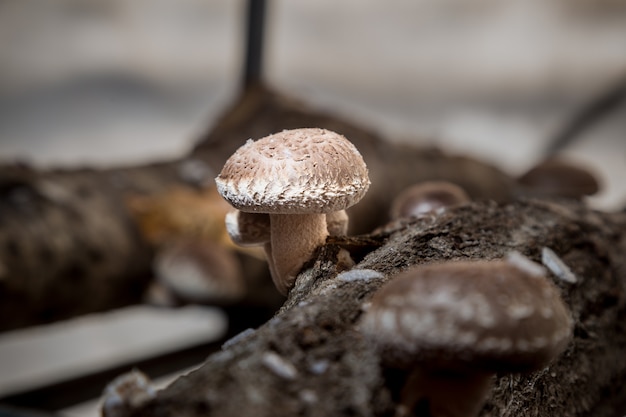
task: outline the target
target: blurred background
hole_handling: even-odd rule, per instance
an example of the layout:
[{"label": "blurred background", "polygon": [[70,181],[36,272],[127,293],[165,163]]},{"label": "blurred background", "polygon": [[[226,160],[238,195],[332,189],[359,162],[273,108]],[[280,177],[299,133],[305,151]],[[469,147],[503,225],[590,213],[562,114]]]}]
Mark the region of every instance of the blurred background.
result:
[{"label": "blurred background", "polygon": [[[523,172],[544,156],[552,140],[580,109],[603,93],[620,87],[626,79],[626,0],[389,0],[302,1],[268,0],[263,77],[274,88],[381,133],[390,141],[435,145],[452,152],[468,154],[495,165],[514,176]],[[175,158],[185,154],[240,92],[244,52],[246,2],[241,0],[4,0],[0,2],[0,160],[24,160],[41,167],[112,166]],[[603,191],[590,201],[595,207],[607,210],[622,208],[626,202],[626,98],[559,152],[593,170],[603,183]],[[41,349],[29,351],[22,346],[44,345],[41,332],[18,332],[0,336],[0,387],[11,393],[17,369],[7,366],[20,356],[20,369],[39,369],[50,360]],[[149,335],[182,339],[201,333],[208,341],[221,322],[218,314],[190,311],[188,333],[178,322],[153,317],[138,325],[149,345],[165,343]],[[103,340],[116,340],[115,320],[100,315],[96,320],[111,323],[111,336],[102,336]],[[57,340],[62,352],[72,344],[67,327],[68,334]],[[205,328],[205,313],[217,327]],[[95,413],[92,403],[78,414]]]},{"label": "blurred background", "polygon": [[[478,156],[514,174],[526,169],[540,156],[547,143],[582,105],[626,77],[626,0],[441,0],[345,1],[338,4],[329,0],[297,2],[270,0],[267,11],[264,78],[280,90],[377,130],[391,140],[428,143]],[[245,1],[222,0],[5,0],[0,3],[0,157],[23,158],[43,165],[126,164],[173,157],[186,151],[233,99],[240,86],[243,58]],[[597,199],[601,207],[615,208],[626,199],[626,195],[612,180],[621,178],[626,159],[622,145],[626,121],[623,108],[584,133],[565,153],[597,170],[608,186]]]}]

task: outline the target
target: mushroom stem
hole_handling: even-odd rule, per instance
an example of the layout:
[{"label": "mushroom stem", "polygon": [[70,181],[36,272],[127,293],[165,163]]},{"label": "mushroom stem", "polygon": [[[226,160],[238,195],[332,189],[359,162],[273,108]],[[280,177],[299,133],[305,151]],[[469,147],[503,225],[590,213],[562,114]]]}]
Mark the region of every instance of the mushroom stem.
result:
[{"label": "mushroom stem", "polygon": [[[407,415],[414,415],[415,409],[422,410],[428,417],[474,417],[478,415],[491,389],[493,382],[493,374],[484,372],[467,372],[432,370],[417,366],[409,375],[401,393],[401,407],[396,416]],[[422,415],[422,412],[415,415]]]},{"label": "mushroom stem", "polygon": [[305,262],[309,260],[316,248],[324,244],[328,235],[326,224],[326,218],[324,214],[270,214],[271,234],[271,259],[273,260],[272,277],[279,292],[286,295],[294,283],[296,276]]}]

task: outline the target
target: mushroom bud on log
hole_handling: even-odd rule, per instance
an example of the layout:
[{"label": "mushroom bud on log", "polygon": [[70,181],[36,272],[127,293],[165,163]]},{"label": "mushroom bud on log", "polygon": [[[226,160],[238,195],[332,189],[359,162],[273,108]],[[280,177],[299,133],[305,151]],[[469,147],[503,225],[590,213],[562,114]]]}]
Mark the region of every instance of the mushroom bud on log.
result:
[{"label": "mushroom bud on log", "polygon": [[153,268],[159,284],[165,289],[171,292],[174,297],[184,302],[216,304],[232,304],[238,302],[246,295],[246,285],[242,275],[241,266],[234,253],[219,245],[208,241],[190,240],[182,240],[173,242],[159,250],[155,258]]},{"label": "mushroom bud on log", "polygon": [[398,415],[409,415],[416,409],[427,409],[427,415],[434,417],[472,417],[477,415],[490,390],[494,374],[498,372],[530,372],[545,366],[564,349],[571,337],[572,320],[557,288],[547,279],[545,269],[516,252],[504,260],[490,261],[453,262],[416,266],[401,273],[376,292],[360,324],[361,332],[378,347],[383,365],[406,370],[409,374],[400,396],[401,406]]},{"label": "mushroom bud on log", "polygon": [[280,293],[286,294],[293,285],[297,274],[313,254],[316,248],[324,244],[328,234],[326,214],[343,210],[357,203],[367,191],[370,184],[367,168],[360,153],[345,137],[324,129],[306,128],[283,131],[255,141],[250,140],[236,151],[226,162],[216,181],[219,193],[232,205],[243,212],[268,213],[270,218],[270,242],[264,245],[274,282]]},{"label": "mushroom bud on log", "polygon": [[406,217],[418,217],[430,212],[437,212],[446,208],[459,205],[470,201],[468,194],[459,186],[450,182],[444,181],[426,181],[409,187],[403,191],[393,200],[390,212],[391,219],[396,219]]},{"label": "mushroom bud on log", "polygon": [[517,179],[521,194],[539,197],[553,197],[562,198],[581,199],[586,196],[595,195],[600,189],[600,185],[596,177],[587,169],[560,159],[552,158],[539,163]]}]

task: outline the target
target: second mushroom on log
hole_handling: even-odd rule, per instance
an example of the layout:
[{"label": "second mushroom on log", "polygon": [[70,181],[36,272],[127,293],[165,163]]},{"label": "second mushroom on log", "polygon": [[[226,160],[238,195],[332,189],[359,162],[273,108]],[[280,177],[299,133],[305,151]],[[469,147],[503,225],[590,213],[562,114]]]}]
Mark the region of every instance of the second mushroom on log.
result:
[{"label": "second mushroom on log", "polygon": [[429,213],[439,213],[448,208],[460,205],[470,201],[469,195],[459,186],[450,182],[449,181],[427,181],[412,185],[404,190],[394,198],[390,210],[390,217],[392,220],[409,217],[418,217],[423,216]]},{"label": "second mushroom on log", "polygon": [[359,327],[364,336],[374,344],[380,353],[382,365],[388,368],[406,370],[407,376],[399,398],[400,406],[395,416],[421,415],[432,417],[473,417],[477,416],[493,384],[493,376],[497,373],[536,371],[547,365],[564,350],[572,335],[572,321],[569,310],[563,301],[556,286],[549,281],[544,268],[514,251],[505,260],[487,261],[462,261],[416,266],[401,273],[381,288],[371,299]]},{"label": "second mushroom on log", "polygon": [[[370,186],[367,167],[355,146],[344,137],[331,131],[315,128],[304,128],[283,131],[255,141],[250,140],[236,151],[226,162],[216,181],[219,192],[229,203],[242,212],[249,213],[268,213],[270,220],[270,231],[269,242],[263,242],[262,232],[255,243],[263,243],[272,277],[278,290],[286,295],[294,284],[297,274],[313,254],[316,249],[324,244],[329,232],[346,230],[347,219],[342,211],[360,201]],[[233,231],[233,221],[231,217],[230,231]],[[239,229],[241,241],[246,240]]]}]

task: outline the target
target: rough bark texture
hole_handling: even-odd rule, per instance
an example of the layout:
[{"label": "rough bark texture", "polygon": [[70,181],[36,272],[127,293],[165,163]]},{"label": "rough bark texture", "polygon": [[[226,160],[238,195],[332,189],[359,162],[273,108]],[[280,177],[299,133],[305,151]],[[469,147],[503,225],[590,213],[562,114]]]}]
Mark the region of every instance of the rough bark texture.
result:
[{"label": "rough bark texture", "polygon": [[[209,184],[232,152],[249,138],[258,138],[285,129],[301,127],[319,127],[334,130],[348,137],[359,149],[369,167],[372,185],[364,200],[351,210],[351,233],[365,233],[386,222],[391,201],[400,190],[416,182],[432,179],[446,179],[462,186],[473,198],[509,201],[516,192],[514,180],[494,167],[467,157],[448,155],[438,150],[390,144],[367,130],[328,114],[314,110],[261,86],[249,88],[224,115],[212,130],[189,155],[176,160],[136,167],[99,170],[82,169],[62,171],[41,171],[16,165],[0,167],[0,331],[35,324],[139,302],[151,279],[151,263],[154,246],[140,229],[128,206],[129,198],[139,196],[164,196],[174,188],[192,193]],[[267,271],[259,262],[244,256],[244,270],[254,283],[266,282]],[[275,302],[276,295],[272,288],[261,285],[250,292],[254,302]],[[173,199],[163,211],[190,210]],[[184,238],[189,230],[176,231]]]},{"label": "rough bark texture", "polygon": [[[439,216],[397,223],[366,237],[333,240],[321,248],[316,259],[302,272],[282,309],[266,324],[227,343],[221,351],[209,357],[202,367],[177,380],[150,401],[124,415],[193,417],[206,416],[392,416],[404,374],[381,369],[377,353],[362,338],[356,327],[365,301],[386,281],[410,265],[461,259],[495,259],[514,249],[540,263],[542,247],[551,248],[571,269],[579,281],[571,284],[550,274],[575,318],[574,338],[565,352],[546,369],[527,375],[499,375],[494,390],[482,412],[481,416],[616,416],[626,396],[626,261],[623,255],[626,248],[626,215],[597,213],[577,204],[559,204],[542,200],[500,204],[492,202],[472,203]],[[356,259],[358,269],[371,269],[384,274],[379,278],[344,280],[337,277],[336,257],[340,247],[348,249]]]}]

